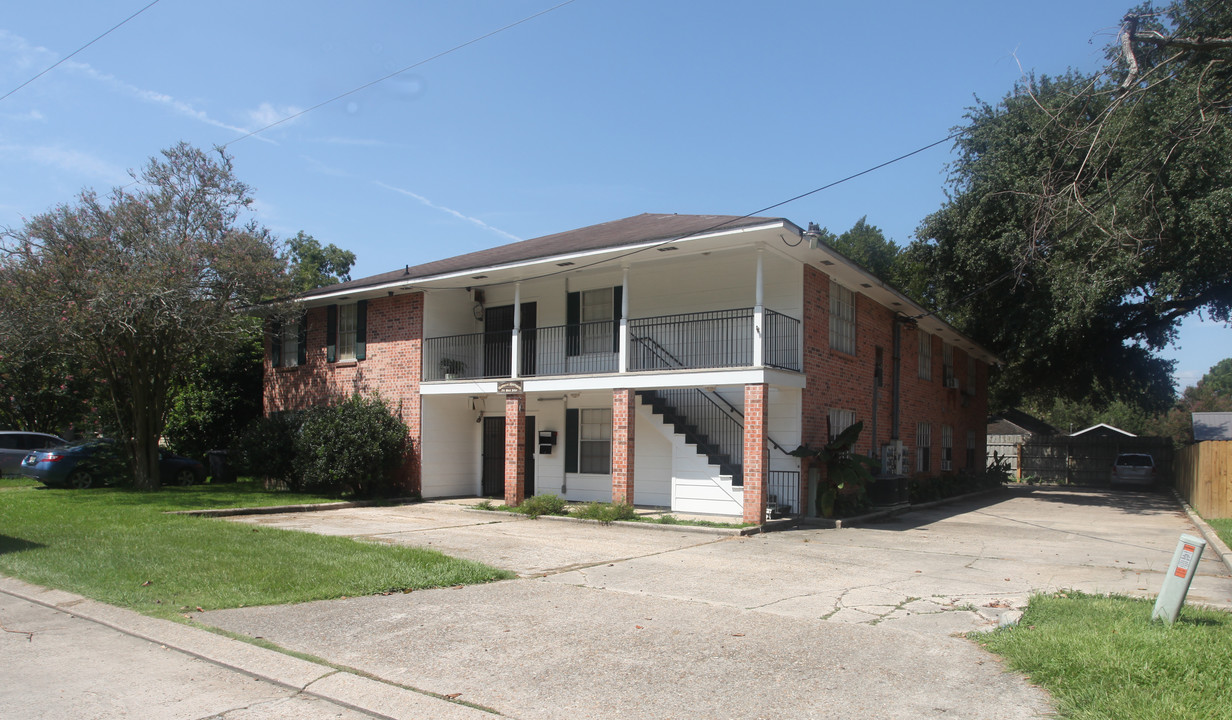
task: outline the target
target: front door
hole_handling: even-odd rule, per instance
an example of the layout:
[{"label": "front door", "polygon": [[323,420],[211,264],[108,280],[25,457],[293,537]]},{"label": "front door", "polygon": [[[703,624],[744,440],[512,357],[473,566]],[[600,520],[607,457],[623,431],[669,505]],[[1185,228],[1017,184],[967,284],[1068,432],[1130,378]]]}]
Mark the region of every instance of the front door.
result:
[{"label": "front door", "polygon": [[[483,427],[482,450],[481,493],[483,497],[504,498],[505,448],[505,417],[484,417]],[[534,495],[535,461],[535,452],[537,440],[535,418],[528,416],[525,420],[525,493],[527,497]]]},{"label": "front door", "polygon": [[[512,332],[514,325],[514,305],[487,308],[485,312],[484,365],[484,376],[492,378],[511,377]],[[535,375],[537,305],[533,302],[521,304],[521,365],[520,372],[524,375]]]}]

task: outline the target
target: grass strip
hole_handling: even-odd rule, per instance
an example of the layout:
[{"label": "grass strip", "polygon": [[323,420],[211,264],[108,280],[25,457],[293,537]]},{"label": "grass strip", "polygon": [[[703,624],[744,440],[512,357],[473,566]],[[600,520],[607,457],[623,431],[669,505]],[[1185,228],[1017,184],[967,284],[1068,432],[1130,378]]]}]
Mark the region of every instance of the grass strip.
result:
[{"label": "grass strip", "polygon": [[1211,519],[1206,521],[1216,532],[1223,542],[1230,547],[1232,547],[1232,519]]},{"label": "grass strip", "polygon": [[8,488],[0,499],[0,572],[26,581],[76,593],[153,616],[174,618],[189,610],[277,604],[484,582],[512,577],[510,573],[427,549],[366,543],[344,538],[241,524],[220,519],[166,514],[169,510],[280,505],[288,503],[329,502],[336,498],[264,490],[252,482],[139,492],[123,488],[101,488],[82,491],[35,488]]},{"label": "grass strip", "polygon": [[1228,648],[1232,646],[1232,614],[1187,605],[1174,625],[1149,621],[1154,601],[1114,596],[1098,596],[1069,592],[1033,596],[1019,625],[972,637],[993,652],[1006,658],[1009,668],[1025,673],[1031,681],[1051,692],[1063,719],[1171,720],[1177,718],[1232,719],[1232,703],[1228,703],[1228,688],[1232,686],[1232,669]]}]

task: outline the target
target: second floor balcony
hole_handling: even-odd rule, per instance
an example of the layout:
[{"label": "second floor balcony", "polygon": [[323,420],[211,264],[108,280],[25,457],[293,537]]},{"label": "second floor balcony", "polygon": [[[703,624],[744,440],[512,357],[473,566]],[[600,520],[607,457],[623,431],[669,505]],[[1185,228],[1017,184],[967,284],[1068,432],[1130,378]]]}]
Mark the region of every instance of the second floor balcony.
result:
[{"label": "second floor balcony", "polygon": [[742,308],[736,309],[628,319],[622,322],[605,321],[522,329],[428,338],[424,340],[422,377],[424,381],[495,379],[611,374],[616,373],[761,367],[800,372],[802,368],[800,320],[768,309]]}]

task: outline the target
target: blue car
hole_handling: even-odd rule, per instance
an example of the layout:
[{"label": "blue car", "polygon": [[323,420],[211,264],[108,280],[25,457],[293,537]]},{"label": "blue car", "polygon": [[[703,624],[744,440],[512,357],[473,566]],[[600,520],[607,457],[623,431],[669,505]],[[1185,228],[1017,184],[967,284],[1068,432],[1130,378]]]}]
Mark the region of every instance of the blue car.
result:
[{"label": "blue car", "polygon": [[[49,486],[59,486],[81,489],[97,486],[124,476],[130,470],[119,443],[110,439],[92,439],[53,448],[31,452],[22,460],[20,471],[22,475],[38,480]],[[203,463],[159,449],[160,482],[165,485],[187,486],[205,479],[205,471]]]}]

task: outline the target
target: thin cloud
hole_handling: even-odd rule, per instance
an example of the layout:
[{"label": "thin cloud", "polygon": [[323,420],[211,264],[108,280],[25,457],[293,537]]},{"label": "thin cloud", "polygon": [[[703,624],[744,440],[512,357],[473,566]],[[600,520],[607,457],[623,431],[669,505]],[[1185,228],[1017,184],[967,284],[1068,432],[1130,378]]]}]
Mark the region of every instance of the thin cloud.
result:
[{"label": "thin cloud", "polygon": [[93,177],[115,184],[122,184],[130,179],[126,170],[89,153],[57,146],[0,145],[0,155],[15,156],[23,161]]},{"label": "thin cloud", "polygon": [[522,238],[490,225],[477,218],[472,217],[447,207],[439,205],[420,195],[411,191],[389,185],[380,181],[372,181],[378,186],[414,199],[430,208],[441,211],[495,233],[514,241],[521,241]]},{"label": "thin cloud", "polygon": [[[144,102],[164,107],[176,113],[205,124],[235,133],[247,133],[251,129],[230,124],[216,119],[188,103],[166,93],[140,88],[125,82],[108,73],[100,71],[87,63],[71,60],[61,64],[61,69],[80,75]],[[31,68],[43,66],[58,54],[42,46],[33,45],[21,37],[0,29],[0,49],[13,55],[7,64],[23,72]],[[268,112],[274,112],[274,106],[264,102],[261,107],[249,113],[253,118],[268,108]],[[266,138],[258,138],[268,142],[277,144]],[[293,112],[298,109],[292,108],[287,112]]]},{"label": "thin cloud", "polygon": [[263,102],[256,109],[247,111],[253,127],[259,128],[268,126],[277,123],[284,118],[290,118],[303,112],[301,108],[291,105],[278,108],[268,102]]}]

